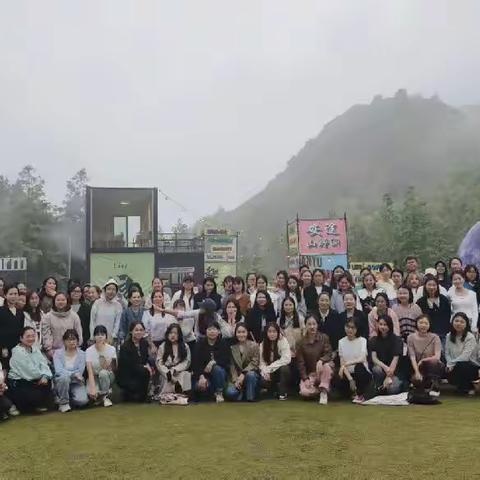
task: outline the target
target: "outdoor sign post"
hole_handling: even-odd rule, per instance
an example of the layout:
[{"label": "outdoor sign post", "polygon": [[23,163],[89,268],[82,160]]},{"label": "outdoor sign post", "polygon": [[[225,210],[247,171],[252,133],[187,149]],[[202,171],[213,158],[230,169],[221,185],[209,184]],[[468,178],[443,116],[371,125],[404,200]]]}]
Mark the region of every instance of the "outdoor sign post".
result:
[{"label": "outdoor sign post", "polygon": [[205,277],[210,276],[216,279],[217,282],[222,281],[225,276],[230,275],[236,277],[237,271],[238,233],[233,233],[226,229],[217,229],[209,228],[204,231],[204,240],[205,248],[204,253]]}]

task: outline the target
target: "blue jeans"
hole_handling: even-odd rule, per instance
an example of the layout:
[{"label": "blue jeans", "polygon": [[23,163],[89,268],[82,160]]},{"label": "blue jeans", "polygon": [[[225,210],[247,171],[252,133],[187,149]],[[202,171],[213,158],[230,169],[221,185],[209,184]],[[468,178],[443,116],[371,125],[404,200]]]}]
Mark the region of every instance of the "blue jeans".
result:
[{"label": "blue jeans", "polygon": [[66,375],[64,376],[59,376],[55,377],[54,382],[55,389],[59,405],[70,404],[80,407],[85,406],[88,402],[86,387],[85,385],[76,379],[72,380],[70,376]]},{"label": "blue jeans", "polygon": [[244,399],[244,395],[246,401],[255,401],[257,397],[258,393],[259,380],[259,374],[254,371],[250,371],[245,374],[244,384],[243,382],[243,387],[240,391],[233,385],[229,386],[226,391],[226,397],[231,400],[240,401]]},{"label": "blue jeans", "polygon": [[[223,393],[223,391],[225,388],[227,377],[226,371],[221,367],[216,364],[211,370],[210,374],[202,374],[208,379],[208,385],[206,393],[211,394]],[[198,387],[198,380],[194,380],[194,390],[197,392],[203,392]]]}]

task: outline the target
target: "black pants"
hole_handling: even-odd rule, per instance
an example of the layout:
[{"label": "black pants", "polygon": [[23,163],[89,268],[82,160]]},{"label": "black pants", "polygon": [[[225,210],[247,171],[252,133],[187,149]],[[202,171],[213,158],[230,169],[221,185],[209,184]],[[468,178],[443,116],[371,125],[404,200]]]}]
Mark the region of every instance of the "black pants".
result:
[{"label": "black pants", "polygon": [[148,371],[144,368],[136,374],[136,375],[118,382],[123,391],[123,396],[125,401],[138,402],[145,402],[147,398],[150,379],[150,375]]},{"label": "black pants", "polygon": [[290,365],[286,365],[281,367],[274,372],[270,376],[270,382],[262,381],[263,386],[273,393],[276,393],[280,395],[284,395],[288,393],[288,388],[291,374],[290,369]]},{"label": "black pants", "polygon": [[44,385],[38,385],[38,380],[31,381],[21,380],[9,380],[9,386],[8,395],[10,399],[16,406],[20,412],[31,412],[38,408],[47,408],[51,399],[51,381]]},{"label": "black pants", "polygon": [[472,382],[478,379],[479,375],[479,367],[470,362],[459,362],[454,366],[453,370],[447,373],[447,377],[450,384],[457,386],[458,390],[464,392],[468,392],[472,387]]},{"label": "black pants", "polygon": [[12,405],[12,403],[8,397],[4,394],[2,395],[0,395],[0,416],[3,416],[6,412],[7,414]]},{"label": "black pants", "polygon": [[[359,364],[355,364],[354,371],[351,375],[355,382],[358,395],[364,395],[372,383],[372,375],[365,367],[362,363],[357,363]],[[347,395],[350,393],[350,388],[349,381],[343,377],[339,379],[338,389],[343,393]]]}]

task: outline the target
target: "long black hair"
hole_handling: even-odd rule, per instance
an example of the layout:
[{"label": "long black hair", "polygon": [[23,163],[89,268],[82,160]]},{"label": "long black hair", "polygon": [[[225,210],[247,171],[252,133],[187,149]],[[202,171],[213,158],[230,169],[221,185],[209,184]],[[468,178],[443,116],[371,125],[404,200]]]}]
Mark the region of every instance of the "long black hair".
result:
[{"label": "long black hair", "polygon": [[226,320],[228,319],[227,308],[230,303],[234,304],[237,310],[235,317],[235,321],[238,323],[241,319],[242,318],[242,314],[240,310],[240,306],[238,302],[235,298],[231,297],[226,301],[225,306],[224,310],[223,308],[222,317],[225,321]]},{"label": "long black hair", "polygon": [[[187,282],[192,282],[192,284],[194,283],[194,279],[190,276],[187,276],[183,279],[180,296],[179,298],[185,302],[185,288],[184,284]],[[188,300],[188,305],[191,306],[194,301],[194,294],[193,285],[192,286],[191,295],[189,299]]]},{"label": "long black hair", "polygon": [[[264,315],[268,318],[272,318],[272,321],[276,319],[276,315],[274,307],[270,295],[267,291],[263,290],[258,290],[255,296],[255,300],[254,305],[252,309],[252,314],[260,316]],[[257,299],[259,294],[265,294],[267,302],[264,309],[261,309],[258,304]]]},{"label": "long black hair", "polygon": [[[271,357],[273,352],[273,361],[277,361],[280,357],[278,349],[278,343],[281,334],[279,325],[275,322],[268,322],[264,328],[263,334],[262,349],[262,353],[263,359],[268,366],[272,361]],[[277,339],[273,342],[268,339],[267,333],[270,328],[274,328],[277,333]]]},{"label": "long black hair", "polygon": [[285,328],[286,319],[286,315],[285,311],[284,306],[287,301],[290,301],[293,305],[294,309],[293,310],[293,326],[294,328],[298,328],[300,327],[299,320],[299,315],[294,301],[291,297],[287,296],[282,302],[281,311],[279,322],[281,329]]},{"label": "long black hair", "polygon": [[[392,318],[388,315],[384,314],[386,315],[381,315],[378,317],[377,324],[382,320],[387,324],[389,331],[386,337],[386,338],[390,339],[393,337],[394,333],[394,329],[393,322]],[[381,336],[379,332],[377,336]]]},{"label": "long black hair", "polygon": [[[37,292],[33,290],[29,290],[31,291],[27,291],[26,300],[26,304],[24,310],[25,312],[29,314],[30,318],[36,323],[40,323],[40,322],[42,318],[42,312],[40,306],[40,298]],[[30,301],[31,297],[35,294],[39,297],[39,302],[36,308],[34,310],[30,305]]]},{"label": "long black hair", "polygon": [[456,343],[457,337],[457,333],[454,328],[453,326],[453,322],[457,316],[465,320],[466,324],[466,327],[462,334],[461,338],[461,342],[464,342],[467,335],[471,330],[470,324],[470,320],[466,314],[462,312],[459,312],[455,314],[454,313],[450,327],[450,340],[452,343]]},{"label": "long black hair", "polygon": [[[162,295],[162,305],[163,309],[165,307],[164,298],[163,292],[156,291],[152,291],[150,298],[152,303],[152,305],[149,310],[151,316],[153,317],[155,313],[155,311],[153,303],[154,296],[158,293],[161,293]],[[161,313],[162,318],[163,317],[165,317],[165,313],[163,310]]]},{"label": "long black hair", "polygon": [[217,285],[215,280],[214,277],[210,276],[208,276],[204,278],[202,285],[202,293],[205,298],[207,294],[205,288],[205,284],[208,282],[212,283],[214,287],[210,295],[218,293],[217,292]]},{"label": "long black hair", "polygon": [[[302,296],[300,287],[300,283],[297,277],[293,275],[289,275],[287,281],[285,288],[286,294],[288,296],[293,293],[294,294],[297,301],[299,303],[301,302]],[[288,284],[290,280],[295,280],[296,284],[297,285],[295,289],[291,290],[288,285]]]},{"label": "long black hair", "polygon": [[163,357],[162,358],[164,363],[166,362],[169,356],[174,357],[173,352],[172,344],[169,339],[169,335],[173,329],[177,329],[178,343],[178,357],[181,363],[183,361],[187,358],[187,347],[184,341],[182,331],[180,327],[177,323],[173,323],[168,326],[165,334],[164,349]]}]

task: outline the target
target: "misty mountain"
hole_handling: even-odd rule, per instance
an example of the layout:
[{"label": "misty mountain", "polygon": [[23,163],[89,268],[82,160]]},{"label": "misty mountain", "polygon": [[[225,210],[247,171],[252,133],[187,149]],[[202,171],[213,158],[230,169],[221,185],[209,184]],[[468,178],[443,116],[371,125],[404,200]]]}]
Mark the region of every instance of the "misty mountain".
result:
[{"label": "misty mountain", "polygon": [[384,193],[389,193],[394,197],[403,194],[408,186],[415,186],[420,193],[428,198],[445,179],[446,175],[461,164],[473,164],[480,167],[480,139],[478,134],[480,123],[480,107],[474,106],[455,108],[445,104],[437,97],[409,96],[405,90],[399,90],[393,98],[377,96],[368,105],[355,105],[326,125],[317,137],[307,141],[303,148],[288,163],[286,169],[271,180],[263,190],[232,211],[220,210],[206,221],[210,223],[227,225],[240,231],[240,260],[247,264],[256,258],[266,269],[284,266],[285,248],[285,223],[297,216],[311,218],[333,215],[361,215],[378,206]]}]

